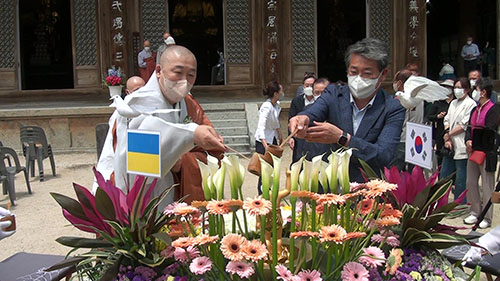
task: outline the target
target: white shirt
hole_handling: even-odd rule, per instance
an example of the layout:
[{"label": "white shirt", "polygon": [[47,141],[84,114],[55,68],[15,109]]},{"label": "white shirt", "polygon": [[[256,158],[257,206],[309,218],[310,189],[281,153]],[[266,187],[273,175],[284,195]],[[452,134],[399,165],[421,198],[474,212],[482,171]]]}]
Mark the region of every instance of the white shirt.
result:
[{"label": "white shirt", "polygon": [[308,106],[309,105],[314,103],[316,99],[315,100],[314,95],[311,100],[308,100],[306,95],[304,93],[304,107]]},{"label": "white shirt", "polygon": [[465,139],[465,131],[469,122],[471,111],[476,107],[476,103],[473,99],[467,96],[462,100],[455,99],[451,102],[447,114],[444,118],[444,128],[449,127],[450,132],[454,127],[460,126],[463,128],[464,132],[450,137],[453,143],[454,155],[455,160],[465,159],[469,158],[466,152]]},{"label": "white shirt", "polygon": [[261,106],[258,113],[258,121],[257,128],[255,134],[255,139],[260,142],[264,138],[268,144],[272,144],[275,137],[277,140],[278,138],[276,129],[280,129],[279,116],[281,109],[279,102],[279,100],[274,107],[268,98]]}]

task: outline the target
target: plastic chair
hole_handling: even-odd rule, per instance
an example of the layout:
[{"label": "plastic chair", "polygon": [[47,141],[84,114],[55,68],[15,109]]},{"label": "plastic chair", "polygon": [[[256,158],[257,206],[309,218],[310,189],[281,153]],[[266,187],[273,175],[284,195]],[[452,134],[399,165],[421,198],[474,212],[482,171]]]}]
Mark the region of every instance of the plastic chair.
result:
[{"label": "plastic chair", "polygon": [[[5,155],[3,159],[2,157],[2,160],[7,160],[9,166],[12,166],[11,160],[9,156],[7,155]],[[0,140],[0,147],[4,145],[2,143]]]},{"label": "plastic chair", "polygon": [[35,167],[35,159],[38,163],[39,169],[40,182],[44,180],[43,159],[50,158],[51,167],[53,176],[56,176],[55,162],[51,146],[48,144],[45,132],[41,127],[35,126],[24,126],[20,128],[20,135],[23,152],[26,159],[26,166],[29,174],[31,168],[31,176],[34,177],[35,173],[34,169]]},{"label": "plastic chair", "polygon": [[8,193],[12,205],[15,205],[16,194],[15,193],[15,175],[22,171],[24,172],[27,187],[29,194],[33,194],[32,193],[29,181],[28,172],[26,167],[20,165],[19,159],[16,153],[12,148],[4,147],[0,147],[0,155],[2,158],[6,155],[8,155],[14,160],[15,166],[7,167],[4,161],[0,161],[0,176],[7,178],[3,182],[3,193],[4,195]]},{"label": "plastic chair", "polygon": [[106,139],[109,128],[109,124],[107,123],[99,123],[101,124],[97,124],[95,129],[96,137],[96,145],[97,155],[97,159],[99,159]]}]

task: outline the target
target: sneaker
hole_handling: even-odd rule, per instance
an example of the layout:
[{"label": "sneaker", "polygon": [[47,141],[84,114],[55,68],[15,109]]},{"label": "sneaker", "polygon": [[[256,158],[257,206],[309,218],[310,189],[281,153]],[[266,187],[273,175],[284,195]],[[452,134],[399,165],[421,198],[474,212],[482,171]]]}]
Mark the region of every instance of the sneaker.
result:
[{"label": "sneaker", "polygon": [[484,229],[490,227],[490,223],[485,220],[484,220],[480,222],[479,227],[479,228]]},{"label": "sneaker", "polygon": [[473,215],[470,215],[464,219],[464,223],[467,224],[472,225],[470,224],[475,224],[477,221],[477,217]]}]

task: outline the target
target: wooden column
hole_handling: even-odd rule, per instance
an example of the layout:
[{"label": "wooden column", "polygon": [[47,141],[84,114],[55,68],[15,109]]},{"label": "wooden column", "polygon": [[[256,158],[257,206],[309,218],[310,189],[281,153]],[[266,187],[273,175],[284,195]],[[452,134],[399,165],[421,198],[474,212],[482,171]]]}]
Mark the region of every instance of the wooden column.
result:
[{"label": "wooden column", "polygon": [[407,39],[407,63],[413,63],[417,65],[421,75],[426,75],[426,12],[426,0],[411,0],[407,2]]}]

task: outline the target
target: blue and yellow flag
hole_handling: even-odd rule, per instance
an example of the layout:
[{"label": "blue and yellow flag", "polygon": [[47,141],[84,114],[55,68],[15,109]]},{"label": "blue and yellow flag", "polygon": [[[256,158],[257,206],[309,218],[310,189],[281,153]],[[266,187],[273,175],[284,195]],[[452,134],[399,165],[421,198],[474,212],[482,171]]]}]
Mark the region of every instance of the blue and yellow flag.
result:
[{"label": "blue and yellow flag", "polygon": [[158,177],[162,176],[161,175],[160,150],[160,136],[159,132],[144,131],[138,130],[128,130],[127,135],[128,135],[127,164],[127,169],[128,173],[135,174]]}]

